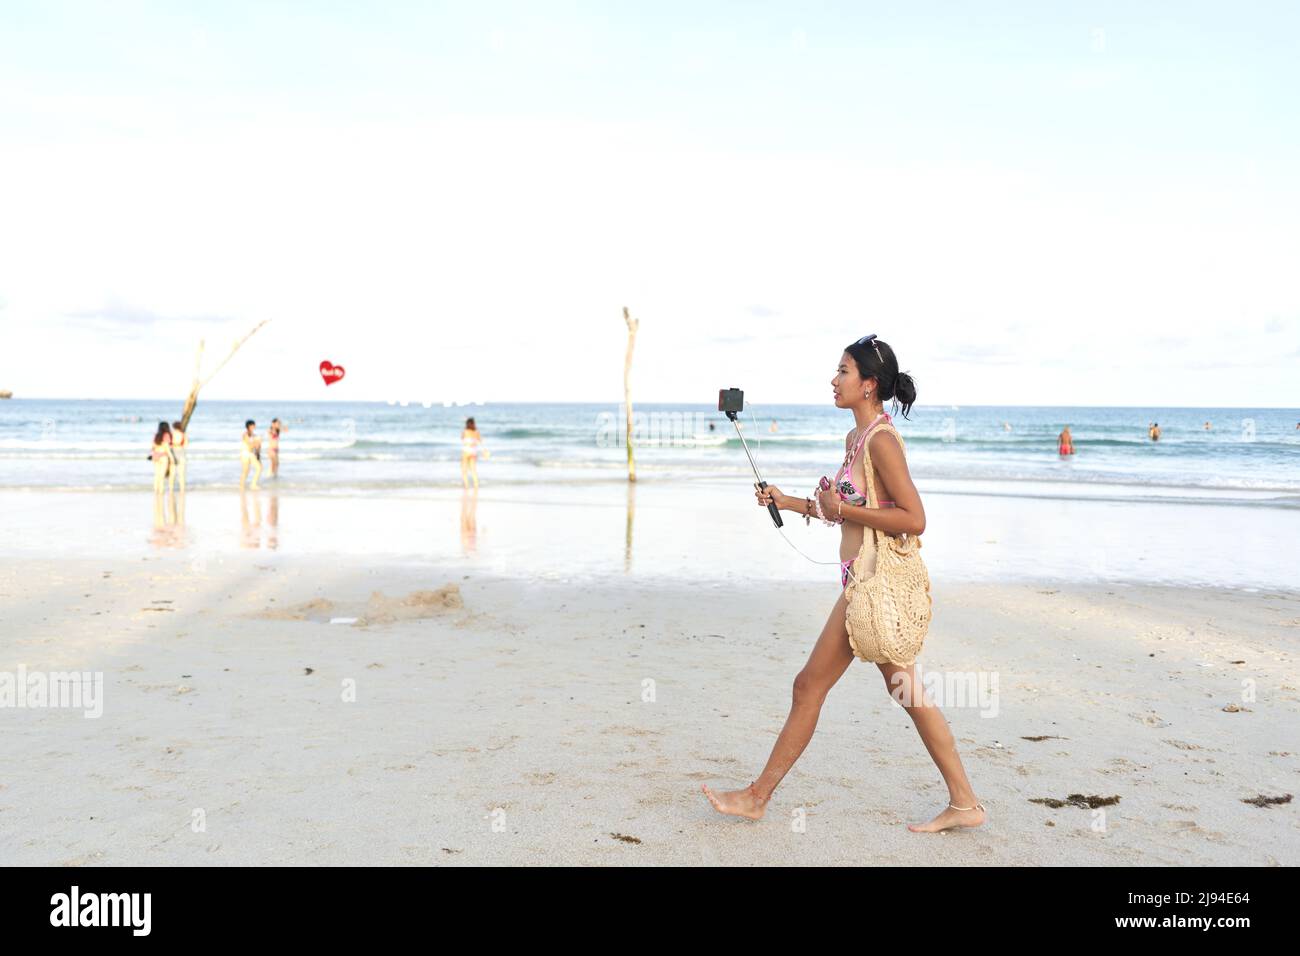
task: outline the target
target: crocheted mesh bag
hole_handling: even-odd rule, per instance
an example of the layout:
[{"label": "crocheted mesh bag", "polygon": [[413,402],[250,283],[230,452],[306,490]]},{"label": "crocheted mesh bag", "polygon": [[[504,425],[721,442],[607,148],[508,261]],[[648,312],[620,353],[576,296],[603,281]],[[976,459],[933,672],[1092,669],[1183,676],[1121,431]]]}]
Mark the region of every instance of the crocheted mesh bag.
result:
[{"label": "crocheted mesh bag", "polygon": [[[850,582],[846,587],[846,624],[850,645],[855,655],[865,661],[910,666],[920,652],[931,621],[932,603],[928,571],[920,555],[921,541],[917,536],[903,534],[895,537],[870,528],[870,536],[865,534],[861,550],[851,566]],[[869,508],[880,507],[874,483],[868,440],[863,446]],[[886,423],[877,427],[894,434],[905,453],[905,444],[894,427]],[[875,556],[873,573],[871,567],[872,551]]]}]

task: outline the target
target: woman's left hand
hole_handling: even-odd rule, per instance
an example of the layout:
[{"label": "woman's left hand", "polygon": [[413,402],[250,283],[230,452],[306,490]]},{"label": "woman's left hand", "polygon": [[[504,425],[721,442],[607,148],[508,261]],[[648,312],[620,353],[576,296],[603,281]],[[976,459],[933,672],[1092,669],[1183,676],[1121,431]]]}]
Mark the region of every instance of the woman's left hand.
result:
[{"label": "woman's left hand", "polygon": [[837,521],[837,511],[839,500],[834,488],[818,491],[818,496],[822,511],[826,518],[833,521]]}]

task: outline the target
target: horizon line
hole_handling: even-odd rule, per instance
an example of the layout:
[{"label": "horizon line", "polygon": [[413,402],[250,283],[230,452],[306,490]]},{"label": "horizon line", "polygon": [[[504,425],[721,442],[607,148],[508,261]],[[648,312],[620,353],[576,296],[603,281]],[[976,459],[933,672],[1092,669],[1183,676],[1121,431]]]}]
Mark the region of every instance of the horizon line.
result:
[{"label": "horizon line", "polygon": [[[911,409],[950,408],[1052,408],[1075,409],[1141,409],[1222,411],[1248,409],[1275,411],[1300,411],[1300,406],[1232,405],[1199,406],[1185,405],[1164,406],[1156,405],[1096,405],[1004,403],[918,403]],[[204,400],[198,404],[276,403],[325,405],[345,403],[403,407],[426,408],[424,401],[391,401],[384,399],[307,399],[215,398]],[[426,409],[445,408],[463,408],[516,405],[624,406],[624,401],[510,401],[508,400],[445,404],[441,401],[430,402]],[[13,396],[0,402],[45,401],[96,402],[175,402],[183,407],[186,399],[162,398],[94,398],[61,396],[43,397],[25,397]],[[634,414],[636,405],[678,405],[692,407],[710,407],[708,402],[663,401],[652,399],[633,400]],[[833,408],[827,403],[765,402],[761,407]]]}]

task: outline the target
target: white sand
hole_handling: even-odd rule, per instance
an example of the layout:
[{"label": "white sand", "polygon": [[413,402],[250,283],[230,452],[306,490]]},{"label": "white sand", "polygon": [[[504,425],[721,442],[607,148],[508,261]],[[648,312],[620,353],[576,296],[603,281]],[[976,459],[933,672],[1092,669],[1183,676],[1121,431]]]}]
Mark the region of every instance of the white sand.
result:
[{"label": "white sand", "polygon": [[[801,583],[718,589],[631,578],[594,588],[555,581],[526,583],[368,557],[276,560],[264,553],[232,553],[196,568],[180,551],[143,558],[6,558],[0,565],[0,669],[103,671],[106,699],[100,719],[61,709],[1,710],[7,768],[0,786],[0,849],[9,864],[752,864],[1295,864],[1300,862],[1300,801],[1261,809],[1242,799],[1300,793],[1299,594],[1121,586],[935,585],[935,621],[922,662],[926,670],[998,675],[997,716],[970,706],[945,708],[973,783],[991,815],[984,828],[936,835],[910,833],[903,824],[928,819],[948,802],[946,792],[907,715],[890,700],[876,668],[856,661],[828,699],[813,740],[758,823],[717,815],[698,788],[744,786],[759,773],[787,713],[791,687],[837,594],[833,585]],[[375,590],[391,598],[456,585],[462,601],[426,602],[416,616],[365,626],[325,623],[331,617],[362,617]],[[1031,803],[1074,794],[1120,797],[1098,830],[1092,810]],[[328,599],[297,620],[262,613]],[[344,681],[355,681],[356,702],[341,700]],[[1254,682],[1255,701],[1241,699],[1246,679]]]}]

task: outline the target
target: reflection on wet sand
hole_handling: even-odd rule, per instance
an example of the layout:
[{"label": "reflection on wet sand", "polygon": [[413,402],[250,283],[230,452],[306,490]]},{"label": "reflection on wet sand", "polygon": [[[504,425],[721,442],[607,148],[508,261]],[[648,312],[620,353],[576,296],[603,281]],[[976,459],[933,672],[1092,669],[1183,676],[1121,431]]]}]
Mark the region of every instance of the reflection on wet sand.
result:
[{"label": "reflection on wet sand", "polygon": [[150,537],[150,543],[159,548],[177,548],[185,546],[186,538],[184,525],[185,503],[185,493],[181,492],[170,496],[162,495],[154,495],[153,527]]},{"label": "reflection on wet sand", "polygon": [[264,546],[270,550],[278,549],[278,494],[274,492],[267,493],[266,523],[264,527],[263,520],[263,505],[260,491],[251,492],[241,489],[240,496],[241,521],[240,530],[240,547],[248,549],[258,549]]},{"label": "reflection on wet sand", "polygon": [[633,538],[633,532],[635,509],[635,496],[636,484],[629,482],[627,490],[626,524],[625,543],[625,560],[624,565],[625,573],[629,573],[631,569]]},{"label": "reflection on wet sand", "polygon": [[267,518],[267,549],[274,550],[278,548],[279,497],[277,492],[271,492],[269,496]]},{"label": "reflection on wet sand", "polygon": [[477,522],[476,518],[477,500],[477,489],[464,490],[462,494],[460,524],[460,538],[462,550],[462,554],[467,555],[475,553],[477,549]]}]

